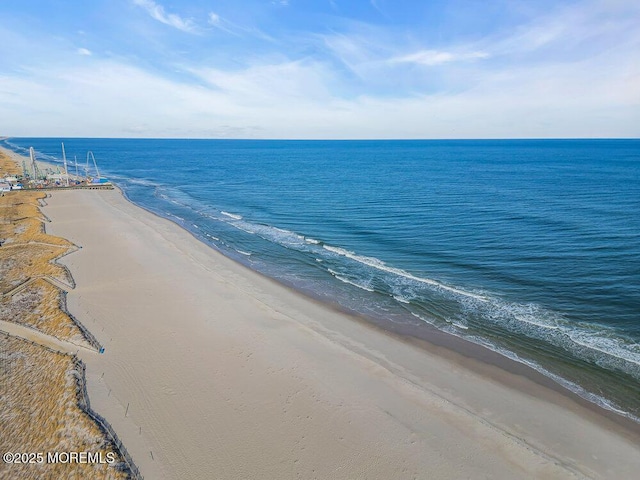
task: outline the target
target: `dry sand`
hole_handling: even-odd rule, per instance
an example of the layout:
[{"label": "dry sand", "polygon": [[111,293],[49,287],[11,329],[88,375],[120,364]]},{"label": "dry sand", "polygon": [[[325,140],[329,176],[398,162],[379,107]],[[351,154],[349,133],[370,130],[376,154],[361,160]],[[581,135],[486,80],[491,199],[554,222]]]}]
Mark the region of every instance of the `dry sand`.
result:
[{"label": "dry sand", "polygon": [[565,397],[523,378],[483,365],[484,376],[445,356],[413,346],[295,293],[227,259],[175,225],[127,202],[118,191],[54,191],[44,211],[52,220],[46,230],[83,248],[60,261],[69,266],[78,286],[68,294],[68,307],[106,347],[105,354],[79,351],[87,366],[88,389],[93,408],[111,423],[146,478],[195,479],[344,479],[581,478],[632,479],[640,472],[640,445],[637,437]]}]

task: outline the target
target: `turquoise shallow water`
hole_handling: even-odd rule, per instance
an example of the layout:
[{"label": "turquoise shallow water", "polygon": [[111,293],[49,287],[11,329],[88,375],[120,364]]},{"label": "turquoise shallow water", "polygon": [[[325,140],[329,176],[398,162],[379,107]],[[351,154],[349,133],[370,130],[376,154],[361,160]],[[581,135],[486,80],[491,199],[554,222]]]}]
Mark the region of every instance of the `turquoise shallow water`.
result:
[{"label": "turquoise shallow water", "polygon": [[640,140],[376,141],[137,140],[13,138],[2,144],[23,154],[33,145],[41,159],[60,163],[62,139],[69,159],[77,158],[83,172],[88,150],[92,150],[103,173],[120,185],[131,200],[180,224],[220,251],[257,270],[315,296],[390,325],[432,326],[485,346],[531,366],[593,402],[640,418]]}]

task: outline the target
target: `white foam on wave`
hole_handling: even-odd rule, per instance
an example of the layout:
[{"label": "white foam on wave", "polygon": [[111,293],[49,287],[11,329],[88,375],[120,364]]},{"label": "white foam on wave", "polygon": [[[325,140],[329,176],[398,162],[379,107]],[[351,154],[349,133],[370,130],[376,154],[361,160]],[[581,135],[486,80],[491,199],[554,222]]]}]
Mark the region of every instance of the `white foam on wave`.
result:
[{"label": "white foam on wave", "polygon": [[607,355],[615,357],[640,367],[640,346],[636,343],[625,344],[620,338],[613,338],[600,335],[594,335],[584,331],[574,330],[567,333],[570,339],[577,344],[583,347],[594,350]]},{"label": "white foam on wave", "polygon": [[554,330],[558,330],[560,327],[556,325],[551,325],[542,323],[531,318],[532,317],[515,315],[513,316],[522,322],[527,323],[534,326],[546,329]]},{"label": "white foam on wave", "polygon": [[242,255],[246,256],[250,256],[253,255],[249,252],[243,251],[244,250],[235,249],[234,250]]},{"label": "white foam on wave", "polygon": [[451,320],[451,324],[458,328],[465,330],[468,330],[469,328],[468,326],[456,321]]},{"label": "white foam on wave", "polygon": [[182,221],[186,221],[185,220],[184,218],[174,214],[170,212],[165,212],[165,213],[167,216],[175,218]]},{"label": "white foam on wave", "polygon": [[425,284],[466,297],[470,297],[480,301],[488,301],[485,297],[477,294],[459,289],[454,287],[448,286],[434,280],[415,276],[415,275],[398,268],[388,266],[385,262],[373,257],[362,256],[348,250],[339,247],[335,247],[328,245],[323,245],[323,248],[335,254],[349,258],[355,261],[385,272],[394,274],[410,280]]},{"label": "white foam on wave", "polygon": [[189,205],[189,204],[179,200],[180,195],[175,191],[165,189],[161,187],[156,187],[155,192],[154,190],[154,195],[175,205],[193,210]]},{"label": "white foam on wave", "polygon": [[348,279],[337,272],[331,269],[328,269],[329,273],[331,273],[333,277],[340,281],[344,283],[349,284],[363,290],[371,292],[374,292],[374,289],[371,288]]},{"label": "white foam on wave", "polygon": [[243,220],[229,223],[236,228],[251,234],[254,234],[266,240],[277,244],[286,248],[291,248],[300,251],[308,251],[307,243],[304,236],[289,230],[273,226],[254,223]]},{"label": "white foam on wave", "polygon": [[410,311],[410,314],[424,322],[434,326],[440,330],[459,336],[460,336],[458,331],[450,327],[454,327],[461,330],[467,330],[470,328],[468,326],[458,321],[453,320],[449,319],[445,319],[446,325],[438,325],[432,320],[430,320],[423,316],[417,313]]},{"label": "white foam on wave", "polygon": [[241,220],[243,217],[239,215],[231,213],[225,211],[221,211],[221,214],[230,218],[237,220]]},{"label": "white foam on wave", "polygon": [[221,221],[248,234],[256,235],[266,240],[284,247],[304,252],[312,251],[314,245],[320,244],[320,241],[306,237],[293,231],[275,226],[252,222],[247,220],[242,216],[225,211],[219,211],[224,218],[203,212],[199,212],[200,215],[215,220]]},{"label": "white foam on wave", "polygon": [[272,238],[279,240],[285,239],[293,244],[300,244],[306,241],[304,236],[292,231],[285,229],[274,227],[264,226],[266,230],[264,230],[267,235],[271,235],[275,234]]},{"label": "white foam on wave", "polygon": [[233,226],[240,230],[250,234],[255,234],[255,231],[249,228],[244,227],[243,225],[235,224]]},{"label": "white foam on wave", "polygon": [[410,304],[410,300],[403,297],[399,295],[393,295],[393,298],[399,302],[402,303],[406,304]]},{"label": "white foam on wave", "polygon": [[128,178],[127,177],[126,182],[131,184],[138,185],[154,187],[159,187],[160,185],[150,180],[142,179]]},{"label": "white foam on wave", "polygon": [[526,304],[510,303],[498,298],[489,298],[489,302],[478,302],[468,299],[460,302],[468,313],[476,315],[481,321],[493,323],[514,333],[537,339],[563,349],[576,357],[597,363],[604,368],[623,371],[640,380],[640,344],[625,339],[615,328],[607,326],[572,322],[561,314],[534,304]]},{"label": "white foam on wave", "polygon": [[501,299],[493,297],[486,297],[488,301],[480,305],[468,300],[465,300],[461,302],[464,307],[470,310],[476,310],[481,311],[484,316],[489,319],[498,321],[508,319],[511,321],[515,320],[519,324],[534,328],[541,328],[547,330],[560,330],[561,316],[532,303],[522,304],[507,302]]},{"label": "white foam on wave", "polygon": [[420,315],[414,312],[410,312],[413,316],[428,324],[435,326],[435,323],[431,320],[427,319],[427,318]]},{"label": "white foam on wave", "polygon": [[28,152],[29,150],[28,148],[22,147],[11,142],[7,140],[4,140],[4,143],[11,148],[14,152],[18,153],[23,152]]}]

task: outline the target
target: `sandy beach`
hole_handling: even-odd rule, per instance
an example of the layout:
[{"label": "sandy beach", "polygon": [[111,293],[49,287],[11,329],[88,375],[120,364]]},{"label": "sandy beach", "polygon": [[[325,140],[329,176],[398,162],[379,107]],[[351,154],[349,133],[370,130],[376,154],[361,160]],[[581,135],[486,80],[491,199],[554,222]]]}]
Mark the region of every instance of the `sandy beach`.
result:
[{"label": "sandy beach", "polygon": [[87,384],[92,407],[110,422],[146,478],[187,479],[344,479],[575,478],[632,479],[640,469],[640,441],[635,433],[556,392],[487,364],[468,369],[469,361],[438,348],[424,349],[392,337],[288,289],[229,260],[172,223],[136,207],[116,191],[53,191],[43,211],[51,220],[46,232],[65,238],[82,248],[59,261],[70,269],[77,285],[68,295],[68,308],[106,347],[103,355],[89,350],[78,353],[87,366]]}]

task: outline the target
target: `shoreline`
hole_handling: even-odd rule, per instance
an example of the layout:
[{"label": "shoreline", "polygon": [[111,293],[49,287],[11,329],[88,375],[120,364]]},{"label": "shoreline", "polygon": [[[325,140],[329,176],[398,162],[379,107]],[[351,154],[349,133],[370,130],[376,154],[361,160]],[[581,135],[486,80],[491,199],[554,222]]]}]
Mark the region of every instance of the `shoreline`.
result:
[{"label": "shoreline", "polygon": [[[632,437],[640,441],[640,420],[626,412],[607,407],[580,394],[569,387],[565,378],[555,379],[524,362],[513,359],[495,350],[451,333],[446,332],[428,324],[422,325],[418,328],[411,325],[400,325],[382,321],[377,318],[352,311],[336,303],[330,303],[309,291],[299,288],[295,285],[280,281],[252,268],[239,260],[229,257],[208,243],[198,233],[180,225],[173,219],[159,214],[131,200],[118,185],[113,187],[133,206],[159,219],[171,222],[203,245],[233,262],[253,275],[257,275],[273,283],[339,314],[349,317],[351,321],[359,322],[367,328],[371,328],[398,341],[420,348],[443,357],[479,374],[490,376],[494,380],[508,383],[513,380],[509,376],[522,376],[544,389],[550,390],[583,407],[590,411],[594,420],[604,418],[614,422]],[[595,396],[599,400],[608,401],[603,397]],[[528,390],[535,395],[536,388]],[[578,389],[584,389],[579,385],[575,384]],[[587,394],[592,394],[587,390],[582,390]]]},{"label": "shoreline", "polygon": [[[223,414],[208,409],[208,402],[231,415],[233,408],[251,403],[238,390],[262,390],[260,373],[294,389],[292,409],[300,395],[310,389],[317,393],[300,407],[304,413],[321,413],[343,438],[356,436],[360,456],[369,455],[368,462],[376,462],[375,450],[385,452],[396,478],[409,477],[398,465],[412,464],[419,477],[439,466],[442,478],[457,478],[461,471],[481,476],[492,470],[498,478],[509,478],[507,465],[514,463],[534,477],[564,478],[575,474],[605,478],[602,468],[626,468],[632,473],[635,459],[614,456],[614,447],[602,449],[602,439],[637,455],[640,436],[632,421],[602,414],[608,411],[583,399],[583,406],[564,388],[534,370],[480,346],[433,329],[443,343],[418,340],[388,330],[302,294],[222,255],[184,228],[131,202],[119,189],[112,192],[52,192],[51,205],[44,207],[53,221],[47,228],[85,248],[62,260],[78,278],[78,289],[69,293],[69,309],[108,347],[105,357],[86,353],[89,393],[96,410],[113,425],[145,475],[163,478],[202,478],[217,470],[191,470],[174,457],[162,436],[186,433],[168,416],[177,415],[196,428],[198,419],[209,418],[224,424]],[[160,322],[160,332],[150,325],[166,313],[156,307],[154,316],[137,303],[141,292],[173,312],[203,320],[198,324],[192,322],[182,338],[181,353],[212,361],[207,339],[224,348],[226,339],[249,356],[245,359],[234,351],[216,358],[226,361],[230,373],[216,376],[237,401],[221,400],[214,389],[191,382],[190,389],[205,389],[209,394],[172,403],[158,402],[158,414],[128,411],[132,391],[142,404],[154,405],[155,397],[127,377],[141,379],[145,371],[127,369],[127,360],[149,361],[125,348],[141,345],[111,329],[113,306],[103,297],[130,307],[117,309],[120,315],[129,316],[133,326],[119,319],[117,326],[141,333],[144,346],[155,352],[154,360],[161,360],[157,347],[173,348],[178,320]],[[323,451],[317,455],[329,463],[340,457],[330,443],[341,440],[319,422],[309,429],[298,420],[287,424],[283,437],[288,446],[294,438],[315,438]],[[196,367],[188,362],[177,366],[167,365],[147,386],[161,396],[179,396],[177,374]],[[196,307],[200,298],[193,292],[210,293],[194,280],[194,276],[211,284],[218,301],[225,304],[227,317],[211,321],[225,333],[211,332],[207,320],[211,312]],[[122,278],[98,251],[114,259],[123,252],[140,265],[131,281]],[[280,452],[281,464],[323,478],[314,456],[294,459],[290,452]],[[258,401],[253,419],[263,420],[277,431],[279,424],[264,413],[287,419],[274,405]],[[280,371],[253,365],[254,374],[244,375],[250,358],[261,353],[268,366],[280,365]],[[489,353],[496,363],[451,348],[448,341]],[[522,372],[510,372],[509,365],[521,367],[558,388],[542,385]],[[351,407],[367,405],[362,416],[342,412],[345,394]],[[244,427],[242,439],[250,442],[254,432],[237,416],[231,427]],[[161,277],[175,271],[194,291],[179,289],[175,280]],[[162,249],[146,252],[142,240],[163,243]],[[269,348],[266,356],[252,335],[281,348]],[[270,401],[282,405],[279,389],[267,389]],[[163,300],[163,292],[178,299],[183,311]],[[487,454],[490,462],[474,460],[466,450]],[[445,447],[429,441],[432,424]],[[349,387],[349,379],[367,387],[363,395]],[[107,225],[108,240],[90,231]],[[329,390],[323,409],[313,400]],[[181,269],[165,269],[152,263],[180,264]],[[293,478],[290,471],[275,468],[280,478]],[[324,371],[320,378],[297,363]],[[253,466],[255,474],[269,459],[264,457]],[[338,354],[344,363],[335,361],[319,352]],[[89,222],[96,215],[109,221],[103,225]],[[393,439],[412,453],[396,452]],[[278,332],[287,333],[288,342],[278,344]],[[430,446],[424,461],[417,458],[426,452],[413,446]],[[205,430],[202,440],[215,440],[216,435]],[[159,414],[170,428],[151,421]],[[235,451],[231,454],[241,461],[247,452]],[[472,439],[458,438],[460,430],[470,433]],[[371,444],[371,436],[378,437],[386,445]],[[593,439],[577,437],[585,431],[593,433]],[[142,459],[148,447],[156,456]],[[454,459],[456,453],[464,453],[466,462]],[[118,288],[118,279],[123,280],[129,291]],[[122,240],[127,247],[121,253],[116,247]],[[234,330],[236,320],[241,323],[240,336]],[[250,383],[227,378],[236,374]],[[296,369],[292,369],[284,359],[296,361]],[[258,447],[276,450],[274,446],[261,443]],[[473,438],[485,440],[479,447],[473,443]],[[350,371],[334,373],[329,366]],[[93,270],[103,267],[104,278]],[[187,435],[186,440],[193,449],[197,447]],[[581,445],[566,445],[567,438]],[[397,431],[403,424],[409,433]],[[185,411],[185,403],[196,411]],[[114,348],[121,358],[111,356]],[[143,363],[155,369],[153,361]],[[591,459],[596,454],[607,458]],[[64,231],[85,241],[65,235]]]},{"label": "shoreline", "polygon": [[[595,393],[598,382],[589,384],[573,377],[565,371],[554,371],[553,366],[539,364],[536,359],[517,358],[517,350],[503,349],[497,344],[478,342],[452,332],[445,332],[433,327],[426,322],[416,329],[411,325],[402,325],[380,322],[380,318],[376,318],[352,311],[339,305],[333,305],[307,289],[276,279],[277,282],[346,314],[364,318],[366,322],[374,324],[384,331],[394,333],[411,341],[412,339],[442,346],[469,358],[490,363],[511,372],[525,375],[536,382],[561,392],[585,405],[593,405],[593,409],[619,421],[623,426],[627,421],[633,430],[640,430],[640,418],[637,413],[637,404],[630,402],[625,403],[629,396],[625,398],[612,396],[609,398]],[[169,220],[215,250],[252,270],[251,266],[240,256],[234,256],[212,245],[198,232],[189,225],[184,225],[169,216],[158,213],[128,198],[125,191],[121,189],[120,191],[128,201],[147,212]],[[5,147],[0,147],[15,158],[18,164],[21,155]],[[39,161],[44,166],[56,167],[54,164]],[[273,278],[266,274],[260,272],[268,278]]]},{"label": "shoreline", "polygon": [[[380,326],[382,330],[417,339],[444,346],[465,356],[491,363],[514,373],[524,374],[538,383],[557,390],[586,405],[594,404],[593,408],[612,418],[624,417],[618,421],[640,424],[636,396],[628,390],[618,389],[617,385],[625,385],[623,380],[617,384],[616,376],[605,370],[588,371],[592,377],[582,376],[581,368],[585,370],[585,365],[563,365],[564,357],[555,357],[552,362],[543,363],[546,359],[542,356],[538,358],[534,356],[519,358],[517,352],[524,351],[508,347],[504,348],[500,347],[500,342],[475,341],[478,337],[466,338],[463,332],[443,332],[428,325],[426,321],[416,329],[412,325],[400,326],[396,324],[382,321],[364,313],[365,320]],[[250,269],[255,268],[245,257],[234,255],[235,252],[217,248],[189,224],[185,224],[161,211],[156,212],[142,205],[135,204],[148,212],[170,220],[211,247]],[[280,280],[275,280],[309,297],[314,298],[350,315],[362,315],[339,305],[330,305],[331,299],[322,297],[303,287]],[[595,392],[606,390],[608,395],[599,395]],[[582,360],[577,355],[568,360]],[[601,387],[605,385],[612,387],[611,391]],[[633,424],[631,428],[638,429]]]},{"label": "shoreline", "polygon": [[[49,210],[65,205],[63,201],[58,201],[57,197],[67,196],[66,197],[83,195],[87,201],[98,202],[111,202],[112,207],[120,210],[120,216],[125,215],[131,216],[126,221],[131,222],[139,222],[162,228],[162,234],[156,239],[162,241],[163,236],[167,236],[173,240],[175,235],[190,245],[184,245],[172,244],[172,249],[178,249],[182,252],[176,252],[176,256],[183,254],[189,255],[190,249],[196,242],[199,246],[195,255],[199,258],[214,262],[225,269],[229,269],[231,279],[223,275],[214,275],[219,282],[227,283],[232,279],[231,283],[240,282],[243,288],[232,288],[231,291],[236,295],[241,295],[243,289],[250,289],[249,300],[256,301],[265,308],[270,309],[271,314],[275,312],[280,313],[284,310],[291,312],[291,305],[296,306],[294,310],[296,317],[286,316],[289,322],[294,322],[294,329],[298,330],[301,326],[295,323],[300,323],[299,318],[303,315],[310,317],[310,323],[304,323],[302,330],[315,336],[312,343],[315,349],[327,342],[333,347],[337,347],[341,354],[346,356],[349,364],[365,362],[368,369],[372,369],[378,373],[391,377],[391,383],[399,382],[395,387],[405,388],[418,385],[418,392],[412,392],[420,396],[424,394],[423,390],[425,382],[428,386],[426,395],[432,401],[438,397],[442,403],[441,408],[447,405],[458,412],[453,414],[456,419],[453,423],[464,418],[463,423],[467,423],[469,412],[473,412],[470,418],[476,418],[478,423],[473,427],[482,429],[486,427],[488,422],[491,427],[487,427],[491,431],[497,428],[501,435],[506,434],[510,440],[509,444],[512,448],[520,442],[524,443],[528,449],[535,447],[537,455],[543,453],[550,458],[555,458],[554,453],[548,449],[545,454],[544,443],[529,437],[531,433],[529,429],[525,429],[516,432],[503,429],[504,425],[494,422],[493,415],[501,416],[504,412],[494,411],[491,415],[477,414],[488,408],[497,400],[502,403],[504,408],[513,410],[507,416],[515,415],[515,418],[527,417],[521,407],[514,406],[511,401],[504,405],[504,401],[494,397],[498,394],[492,392],[494,388],[509,392],[509,399],[513,395],[528,398],[533,391],[537,407],[533,410],[539,410],[541,404],[545,415],[549,413],[545,410],[559,410],[564,413],[558,417],[562,419],[567,415],[578,417],[582,422],[588,419],[587,424],[594,428],[596,424],[590,423],[595,419],[585,409],[577,405],[564,396],[550,391],[543,391],[541,386],[534,384],[528,380],[505,372],[506,377],[511,376],[512,383],[506,386],[496,382],[494,378],[471,371],[463,366],[457,365],[441,355],[437,357],[421,348],[414,347],[396,341],[391,335],[382,334],[369,326],[357,324],[360,322],[353,322],[353,318],[348,318],[343,314],[336,312],[329,312],[326,306],[320,305],[281,285],[277,284],[272,280],[266,278],[255,272],[251,271],[216,252],[208,246],[203,244],[192,235],[170,221],[154,215],[153,218],[144,218],[143,210],[129,202],[118,192],[76,192],[72,193],[60,192],[54,192],[49,206],[47,210],[53,221],[51,225],[57,232],[60,227],[64,231],[63,222],[69,223],[70,219],[59,213],[55,213]],[[471,387],[458,384],[459,378],[453,385],[449,385],[440,392],[441,385],[436,382],[448,383],[446,371],[467,372],[462,374],[463,378],[469,375],[484,386],[486,397],[482,399],[473,398],[477,394],[467,390]],[[412,362],[397,362],[393,357],[399,356],[405,360],[411,358],[420,362],[422,366],[428,365],[433,369],[434,363],[443,371],[431,379],[426,383],[421,371],[414,368]],[[103,398],[107,392],[104,388],[100,391],[100,380],[95,378],[98,374],[97,370],[92,373],[88,372],[94,387],[94,392],[89,391],[92,399],[97,395],[96,403],[108,403],[108,398]],[[611,431],[617,430],[621,433],[615,425],[603,418],[598,424],[596,430],[601,433],[611,434]],[[467,392],[454,395],[454,398],[441,397],[448,389],[454,387]],[[74,296],[74,305],[70,305],[71,311],[80,314],[80,310],[74,308],[85,304],[78,302],[75,292],[71,292],[70,297]],[[121,437],[128,448],[132,435],[130,431],[129,434],[122,433]],[[145,474],[144,462],[140,462],[132,448],[130,448],[135,461],[140,465],[141,471]],[[106,340],[107,348],[106,354],[110,353],[115,346],[113,340]],[[77,278],[78,284],[78,294],[82,294],[84,280]],[[121,395],[120,410],[124,407],[126,387]],[[450,426],[444,425],[443,436],[451,435]],[[75,263],[77,253],[65,259],[68,263]],[[153,445],[156,459],[162,459],[161,449],[157,451]],[[183,477],[186,473],[178,468],[174,475]],[[330,318],[329,322],[319,324],[318,319],[324,317]],[[76,277],[78,265],[71,265],[70,268]],[[309,358],[303,355],[306,361],[313,360],[322,360],[322,357]],[[344,331],[345,325],[341,324],[345,321],[352,323],[347,326],[347,335]],[[82,251],[83,255],[91,247],[87,243]],[[374,343],[375,348],[364,341],[365,337]],[[117,421],[113,428],[127,428],[123,424],[119,426]],[[212,399],[204,398],[195,403],[208,402]],[[172,478],[172,473],[163,469],[163,473]],[[484,406],[472,405],[466,405],[476,401]],[[139,426],[141,431],[148,428],[147,424]],[[277,391],[271,393],[273,399],[278,397]],[[549,403],[551,398],[558,402],[558,398],[565,400],[560,400],[557,405],[555,402]],[[118,410],[118,405],[111,405],[111,410]],[[543,430],[537,434],[544,436],[548,434]],[[190,333],[198,332],[205,333],[197,328]],[[584,468],[579,462],[574,468]],[[171,323],[163,324],[163,328],[170,327]],[[268,332],[259,332],[269,338]],[[566,460],[558,460],[560,464],[566,463]],[[235,356],[231,355],[232,360],[239,360]],[[188,272],[181,272],[181,276],[186,274],[188,277]],[[146,293],[153,294],[153,288]],[[269,325],[262,325],[262,327],[269,329]],[[232,315],[233,311],[228,311],[227,315]],[[103,318],[106,328],[108,322]],[[239,370],[231,368],[237,374]],[[308,435],[313,435],[313,431],[309,431]],[[132,236],[129,241],[136,241]],[[260,349],[254,344],[253,349]],[[133,409],[128,415],[133,416]],[[94,214],[100,210],[93,209]],[[255,290],[257,283],[260,289]],[[418,409],[422,416],[425,413]],[[100,295],[93,297],[95,301]],[[363,424],[359,427],[367,429]],[[96,328],[89,327],[93,332]],[[437,391],[436,397],[431,396]],[[94,317],[94,322],[100,319]],[[519,411],[513,412],[514,407]],[[308,313],[314,311],[313,316]],[[231,328],[227,324],[225,329]],[[299,340],[295,334],[293,338]],[[206,344],[199,347],[206,348]],[[206,356],[205,352],[198,352],[202,354]],[[107,413],[106,418],[111,421]],[[626,433],[620,437],[627,437]],[[512,402],[517,405],[521,402]],[[462,415],[459,419],[456,414]],[[366,436],[360,439],[365,441]],[[76,228],[76,234],[80,233]],[[523,435],[523,439],[517,435]],[[514,439],[520,439],[513,443]],[[276,306],[272,305],[275,300]],[[88,370],[92,369],[90,364]],[[549,428],[550,424],[544,427]],[[81,277],[89,272],[85,272]],[[232,302],[232,306],[237,305]],[[272,360],[271,356],[266,356]],[[344,425],[339,425],[344,429]],[[535,457],[539,459],[545,457]],[[260,298],[265,296],[266,291],[266,298]],[[326,449],[328,446],[323,444]],[[434,347],[438,349],[443,347]],[[133,432],[135,436],[135,427]],[[591,446],[595,448],[596,444]],[[185,414],[184,410],[181,415]],[[96,280],[100,277],[96,276]],[[468,412],[463,414],[460,412]]]}]

